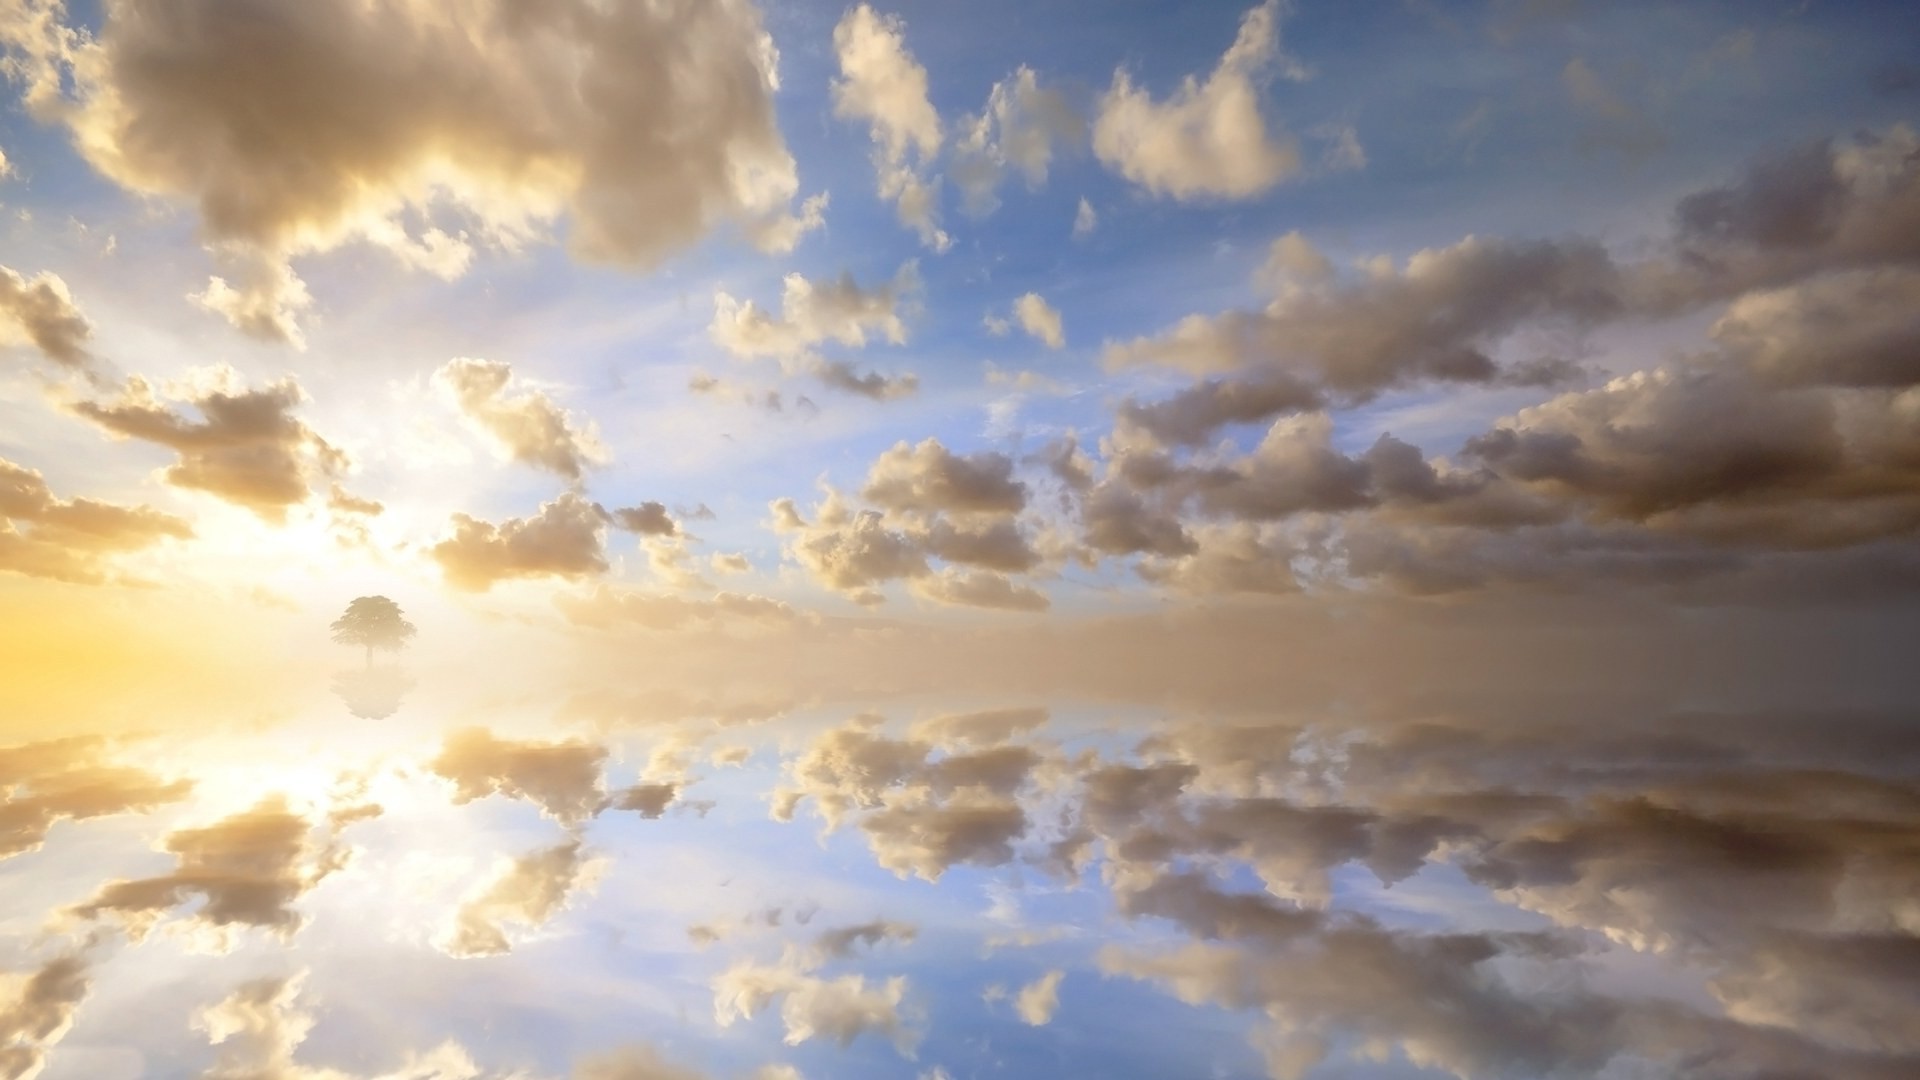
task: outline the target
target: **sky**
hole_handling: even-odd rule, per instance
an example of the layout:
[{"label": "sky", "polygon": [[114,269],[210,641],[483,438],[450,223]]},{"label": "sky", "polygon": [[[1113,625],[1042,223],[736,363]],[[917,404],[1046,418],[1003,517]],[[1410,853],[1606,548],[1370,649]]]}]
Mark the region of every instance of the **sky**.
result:
[{"label": "sky", "polygon": [[[1896,1077],[1920,1070],[1920,801],[1912,641],[1920,639],[1920,19],[1908,3],[1513,0],[822,4],[799,0],[0,1],[0,896],[0,1078],[787,1080],[793,1076]],[[416,632],[376,655],[331,640],[350,600],[390,597]]]}]

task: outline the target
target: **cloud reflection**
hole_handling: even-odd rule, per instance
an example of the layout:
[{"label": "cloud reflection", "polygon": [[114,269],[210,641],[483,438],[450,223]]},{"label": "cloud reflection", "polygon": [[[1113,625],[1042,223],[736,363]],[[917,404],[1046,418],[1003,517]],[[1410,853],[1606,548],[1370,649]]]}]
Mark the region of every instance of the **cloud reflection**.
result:
[{"label": "cloud reflection", "polygon": [[[1143,991],[1185,1004],[1158,1012],[1152,1037],[1229,1076],[1907,1076],[1920,1062],[1920,903],[1920,740],[1897,713],[1664,712],[1579,727],[1486,714],[1252,717],[1060,702],[957,709],[897,701],[879,710],[798,706],[742,729],[723,708],[636,729],[566,726],[542,736],[464,724],[435,733],[422,708],[412,752],[378,751],[323,799],[289,796],[271,772],[251,776],[253,802],[216,813],[190,770],[168,778],[120,764],[123,748],[102,740],[59,740],[4,749],[10,896],[69,894],[38,913],[9,905],[9,982],[0,1040],[8,1077],[81,1075],[88,1053],[116,1045],[216,1076],[343,1077],[620,1076],[898,1074],[886,1059],[956,1076],[1063,1052]],[[181,971],[182,995],[213,1002],[175,1025],[126,1027],[115,980],[143,981],[179,949],[206,958]],[[452,1005],[435,954],[540,985],[540,1001],[517,995]],[[337,997],[342,971],[362,963],[411,972],[350,1005]],[[326,1019],[341,1007],[390,1015],[353,1041]],[[137,825],[118,843],[92,822],[112,815]],[[440,928],[422,937],[405,929],[407,906]],[[166,758],[191,761],[197,740],[181,733]],[[63,1038],[85,1038],[73,1069],[62,1071]],[[690,787],[702,813],[668,814]],[[346,1047],[384,1070],[348,1070]],[[1221,1045],[1220,1027],[1241,1031],[1243,1050]]]}]

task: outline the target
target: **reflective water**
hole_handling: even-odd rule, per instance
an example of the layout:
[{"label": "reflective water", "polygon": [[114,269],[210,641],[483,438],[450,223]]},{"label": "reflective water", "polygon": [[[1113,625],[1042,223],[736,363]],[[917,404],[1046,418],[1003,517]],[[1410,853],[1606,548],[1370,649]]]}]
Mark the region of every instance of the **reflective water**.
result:
[{"label": "reflective water", "polygon": [[1920,1065],[1920,735],[1902,709],[1571,708],[1545,698],[1466,703],[1189,705],[1038,695],[765,696],[602,687],[545,696],[474,692],[457,674],[374,666],[313,680],[308,701],[271,715],[159,717],[109,733],[28,740],[0,752],[0,1077],[550,1078],[1131,1076],[1304,1077],[1912,1077]]}]

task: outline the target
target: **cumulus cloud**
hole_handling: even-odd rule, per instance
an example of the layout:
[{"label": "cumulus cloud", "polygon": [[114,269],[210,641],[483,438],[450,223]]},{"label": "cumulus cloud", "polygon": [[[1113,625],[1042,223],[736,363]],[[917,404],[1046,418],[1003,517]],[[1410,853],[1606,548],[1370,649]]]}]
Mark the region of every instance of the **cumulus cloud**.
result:
[{"label": "cumulus cloud", "polygon": [[792,959],[779,965],[743,963],[722,972],[713,982],[716,1021],[723,1027],[751,1017],[778,1000],[787,1045],[797,1045],[819,1036],[845,1046],[864,1033],[872,1032],[889,1038],[901,1055],[911,1057],[920,1035],[911,1025],[911,1014],[902,1007],[908,980],[897,976],[872,985],[860,974],[829,978],[817,976]]},{"label": "cumulus cloud", "polygon": [[562,910],[572,895],[595,877],[599,863],[584,858],[581,840],[575,839],[502,862],[492,879],[461,905],[439,947],[451,957],[491,956],[509,952],[513,946],[506,929],[511,924],[532,932],[541,928]]},{"label": "cumulus cloud", "polygon": [[72,915],[90,919],[108,915],[116,916],[135,939],[143,937],[172,909],[197,896],[203,902],[186,918],[196,926],[213,932],[216,940],[228,940],[228,931],[255,926],[288,938],[304,924],[304,918],[293,906],[306,892],[343,864],[346,853],[332,842],[315,843],[313,823],[290,810],[283,799],[273,796],[250,808],[204,826],[183,828],[168,834],[161,847],[179,861],[175,871],[159,876],[109,882],[84,902],[68,910]]},{"label": "cumulus cloud", "polygon": [[7,796],[0,808],[0,860],[39,849],[54,825],[61,821],[76,821],[147,810],[185,798],[194,785],[186,779],[170,780],[144,769],[111,762],[109,748],[98,739],[69,738],[0,748],[0,790]]},{"label": "cumulus cloud", "polygon": [[1158,101],[1123,69],[1116,70],[1112,85],[1100,101],[1091,132],[1094,154],[1114,171],[1156,195],[1183,200],[1206,198],[1248,198],[1262,193],[1300,170],[1299,151],[1292,137],[1272,127],[1261,110],[1261,87],[1272,74],[1304,79],[1306,71],[1281,51],[1278,26],[1285,11],[1280,0],[1268,0],[1244,14],[1235,41],[1204,80],[1188,75],[1172,96]]},{"label": "cumulus cloud", "polygon": [[1311,248],[1289,242],[1276,254],[1293,285],[1262,310],[1187,317],[1166,334],[1107,345],[1104,358],[1111,368],[1154,363],[1200,375],[1231,371],[1310,377],[1345,398],[1362,401],[1386,389],[1423,380],[1490,383],[1502,374],[1490,351],[1520,324],[1556,321],[1581,330],[1620,316],[1627,301],[1620,272],[1603,246],[1587,240],[1517,242],[1470,237],[1448,248],[1419,251],[1399,267],[1382,264],[1355,281],[1330,280],[1318,266]]},{"label": "cumulus cloud", "polygon": [[941,604],[1011,611],[1036,612],[1048,610],[1052,603],[1044,593],[1030,586],[1017,583],[1003,574],[990,570],[947,567],[932,575],[914,580],[911,587],[915,595]]},{"label": "cumulus cloud", "polygon": [[967,514],[1017,514],[1025,506],[1026,486],[1013,477],[1013,461],[1006,455],[987,451],[957,456],[938,440],[930,437],[914,446],[901,441],[883,453],[870,468],[862,494],[865,499],[890,510],[913,512],[943,512]]},{"label": "cumulus cloud", "polygon": [[0,458],[0,570],[78,583],[97,583],[107,580],[114,555],[142,550],[169,538],[186,539],[195,535],[185,520],[144,506],[130,508],[85,498],[61,499],[54,495],[39,472]]},{"label": "cumulus cloud", "polygon": [[930,741],[943,749],[951,750],[969,746],[991,746],[1007,743],[1017,736],[1026,734],[1045,726],[1050,716],[1049,710],[1041,707],[1021,707],[939,715],[917,723],[912,728],[912,736]]},{"label": "cumulus cloud", "polygon": [[1238,423],[1256,423],[1279,415],[1320,409],[1326,402],[1323,393],[1313,385],[1283,371],[1264,371],[1243,378],[1206,378],[1166,399],[1144,404],[1130,397],[1115,409],[1116,436],[1131,441],[1136,435],[1162,445],[1197,447],[1209,442],[1221,428]]},{"label": "cumulus cloud", "polygon": [[260,337],[295,338],[306,293],[287,260],[359,240],[391,251],[402,263],[447,277],[460,275],[479,246],[515,249],[563,217],[573,253],[588,260],[648,268],[728,222],[771,250],[786,249],[818,218],[819,203],[791,212],[798,174],[773,117],[777,55],[754,6],[741,0],[607,8],[582,1],[526,8],[492,0],[450,14],[409,6],[373,9],[343,0],[307,4],[290,14],[270,4],[197,3],[153,20],[126,3],[108,4],[96,32],[72,25],[59,0],[36,0],[0,26],[0,38],[35,116],[66,127],[91,167],[128,190],[194,205],[203,237],[218,257],[241,268],[215,279],[199,300]]},{"label": "cumulus cloud", "polygon": [[[202,491],[247,509],[268,522],[282,523],[291,507],[307,502],[316,483],[329,482],[346,472],[349,459],[294,414],[307,395],[291,375],[254,389],[245,388],[232,368],[203,369],[165,398],[145,378],[129,377],[118,398],[106,402],[78,401],[70,410],[117,437],[138,439],[171,448],[180,459],[161,474],[167,483],[180,488]],[[176,409],[168,396],[198,413],[197,419]]]},{"label": "cumulus cloud", "polygon": [[1030,1026],[1044,1026],[1050,1022],[1059,1004],[1058,989],[1065,973],[1057,969],[1048,972],[1032,983],[1020,989],[1014,996],[1015,1011],[1022,1021]]},{"label": "cumulus cloud", "polygon": [[789,554],[821,583],[866,606],[885,601],[881,587],[892,581],[908,581],[917,596],[935,603],[1013,610],[1042,610],[1048,605],[1045,595],[1005,575],[1035,571],[1045,560],[1016,519],[1028,501],[1026,483],[1015,478],[1012,458],[993,452],[956,455],[934,438],[915,445],[899,442],[874,461],[860,495],[881,509],[854,506],[838,492],[830,491],[809,520],[789,498],[772,503],[774,531],[786,535]]},{"label": "cumulus cloud", "polygon": [[862,717],[820,736],[787,767],[788,783],[773,793],[774,817],[789,821],[802,803],[810,799],[831,830],[856,818],[879,864],[904,876],[911,873],[936,882],[950,866],[962,863],[1000,865],[1014,859],[1013,845],[1027,832],[1028,816],[1015,796],[1026,787],[1043,758],[1037,750],[1022,746],[997,746],[948,752],[934,760],[935,744],[919,738],[894,739],[875,730],[877,718]]},{"label": "cumulus cloud", "polygon": [[930,572],[925,553],[912,535],[887,525],[882,514],[872,510],[853,511],[830,499],[808,523],[789,500],[777,500],[774,507],[780,531],[789,534],[788,550],[817,581],[867,606],[884,602],[884,596],[875,587],[891,580],[920,577]]},{"label": "cumulus cloud", "polygon": [[1768,384],[1789,386],[1902,387],[1920,386],[1920,287],[1920,269],[1880,268],[1839,272],[1788,286],[1751,291],[1735,299],[1711,328],[1712,338],[1740,365]]},{"label": "cumulus cloud", "polygon": [[74,1014],[88,993],[91,983],[89,967],[82,955],[64,955],[48,961],[26,976],[12,995],[0,998],[0,1075],[12,1080],[29,1080],[41,1072],[50,1049],[64,1037],[73,1022]]},{"label": "cumulus cloud", "polygon": [[564,824],[577,824],[599,813],[607,803],[601,775],[608,753],[605,747],[582,741],[541,742],[500,739],[484,728],[467,728],[449,735],[430,770],[455,784],[455,802],[464,803],[496,794],[527,800],[539,806],[545,815]]},{"label": "cumulus cloud", "polygon": [[[56,364],[70,370],[86,369],[92,362],[87,346],[92,334],[91,325],[75,303],[64,280],[49,271],[29,278],[10,268],[0,265],[0,346],[30,345]],[[4,175],[4,159],[0,159],[0,175]]]},{"label": "cumulus cloud", "polygon": [[988,214],[998,207],[997,190],[1008,172],[1018,171],[1031,189],[1045,184],[1056,146],[1078,146],[1086,137],[1087,121],[1059,89],[1041,86],[1035,71],[1023,65],[1012,75],[994,84],[985,107],[978,115],[963,117],[959,123],[951,174],[961,190],[967,211],[976,216]]},{"label": "cumulus cloud", "polygon": [[544,578],[577,580],[605,573],[609,568],[604,554],[605,534],[613,519],[602,507],[577,493],[567,492],[544,504],[536,514],[523,518],[509,518],[497,525],[457,512],[452,518],[453,534],[433,546],[428,553],[441,569],[449,585],[461,590],[483,592],[504,581]]},{"label": "cumulus cloud", "polygon": [[467,419],[494,441],[512,460],[551,472],[579,483],[588,467],[606,462],[606,452],[591,421],[579,422],[570,417],[545,392],[520,385],[516,392],[511,365],[501,361],[455,358],[435,372],[435,381],[450,395]]},{"label": "cumulus cloud", "polygon": [[819,354],[816,347],[829,342],[848,348],[864,348],[872,337],[900,346],[908,340],[904,316],[909,313],[921,286],[916,263],[909,261],[884,285],[863,289],[848,272],[834,280],[814,281],[794,272],[785,277],[780,315],[774,315],[751,300],[741,301],[722,291],[715,296],[715,314],[708,331],[714,341],[733,355],[745,358],[772,358],[790,373],[810,373],[833,388],[883,400],[913,392],[918,380],[910,374],[891,378],[875,373],[861,374],[843,360],[828,360]]},{"label": "cumulus cloud", "polygon": [[900,222],[916,230],[924,245],[938,252],[950,248],[952,239],[938,226],[937,182],[926,179],[926,170],[939,151],[944,138],[943,125],[928,97],[928,74],[905,44],[905,22],[897,16],[876,14],[870,5],[863,3],[848,11],[834,28],[833,38],[839,74],[832,85],[835,116],[867,123],[874,145],[874,161],[881,198],[894,202]]},{"label": "cumulus cloud", "polygon": [[635,507],[618,509],[612,512],[613,521],[621,529],[644,536],[674,536],[680,533],[679,527],[664,504],[654,501],[646,501]]},{"label": "cumulus cloud", "polygon": [[1822,271],[1915,265],[1920,255],[1920,138],[1910,126],[1897,124],[1883,131],[1864,133],[1844,141],[1822,140],[1762,156],[1732,183],[1695,192],[1681,200],[1675,210],[1671,260],[1644,266],[1637,282],[1648,305],[1658,310],[1683,309],[1750,290],[1790,283]]},{"label": "cumulus cloud", "polygon": [[[204,1080],[352,1080],[348,1075],[332,1068],[304,1065],[296,1054],[313,1029],[317,1017],[302,1005],[306,972],[288,976],[257,979],[240,984],[229,996],[195,1014],[193,1025],[220,1051]],[[453,1040],[423,1054],[409,1054],[398,1070],[381,1074],[376,1080],[419,1078],[426,1080],[477,1080],[482,1074],[468,1053]]]},{"label": "cumulus cloud", "polygon": [[1061,314],[1037,293],[1029,292],[1018,298],[1013,305],[1013,317],[1025,333],[1053,349],[1064,348],[1065,338]]}]

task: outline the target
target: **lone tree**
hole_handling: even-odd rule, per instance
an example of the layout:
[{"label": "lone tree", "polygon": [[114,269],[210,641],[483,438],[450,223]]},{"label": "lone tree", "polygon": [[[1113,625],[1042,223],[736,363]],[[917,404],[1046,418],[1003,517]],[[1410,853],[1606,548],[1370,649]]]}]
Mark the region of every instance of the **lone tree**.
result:
[{"label": "lone tree", "polygon": [[339,644],[363,646],[366,650],[366,663],[370,669],[373,650],[396,651],[403,649],[417,629],[403,617],[401,609],[394,601],[382,596],[363,596],[352,601],[343,615],[331,624],[334,641]]}]

